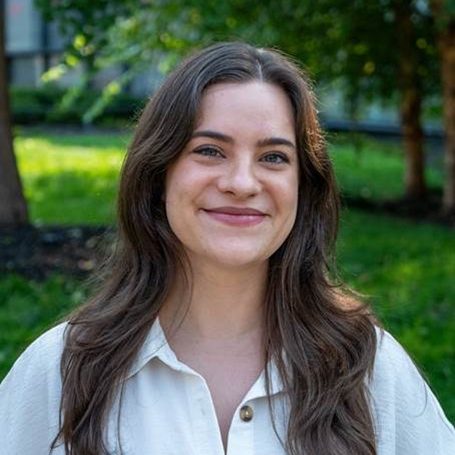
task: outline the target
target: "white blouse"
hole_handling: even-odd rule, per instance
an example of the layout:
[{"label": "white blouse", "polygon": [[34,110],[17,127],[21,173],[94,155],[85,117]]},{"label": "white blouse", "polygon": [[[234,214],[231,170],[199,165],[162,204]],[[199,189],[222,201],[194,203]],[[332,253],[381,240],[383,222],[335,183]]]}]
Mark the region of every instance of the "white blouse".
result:
[{"label": "white blouse", "polygon": [[[154,324],[132,368],[125,384],[120,415],[119,433],[123,455],[154,455],[225,455],[212,399],[204,378],[177,359],[167,343],[158,319]],[[370,386],[377,437],[378,455],[455,455],[455,430],[444,415],[435,397],[423,380],[409,357],[391,335],[385,332],[379,341],[373,376]],[[51,442],[57,434],[61,385],[59,365],[63,344],[63,332],[66,325],[62,324],[47,332],[30,345],[17,361],[0,386],[0,454],[5,455],[48,455]],[[272,395],[277,434],[273,429],[265,391],[264,378],[262,374],[245,396],[234,415],[229,431],[226,455],[285,455],[280,439],[284,439],[287,403],[277,371],[271,363]],[[117,425],[119,405],[117,399],[110,413],[106,437],[110,453],[119,453]],[[51,454],[64,455],[64,448],[60,446]]]}]

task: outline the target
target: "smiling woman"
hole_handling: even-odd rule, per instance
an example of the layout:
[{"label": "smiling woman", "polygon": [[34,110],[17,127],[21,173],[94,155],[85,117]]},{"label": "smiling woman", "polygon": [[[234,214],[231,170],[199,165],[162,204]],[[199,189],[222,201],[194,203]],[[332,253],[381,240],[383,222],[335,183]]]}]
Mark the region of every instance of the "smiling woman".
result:
[{"label": "smiling woman", "polygon": [[5,455],[69,454],[73,455],[128,454],[181,454],[362,455],[440,455],[455,452],[455,433],[432,393],[405,352],[391,336],[380,329],[370,309],[329,280],[338,220],[338,197],[332,168],[318,124],[311,88],[302,72],[280,53],[239,43],[222,43],[203,50],[181,63],[145,107],[123,166],[119,195],[117,244],[98,293],[60,325],[44,334],[20,357],[0,387],[0,438]]},{"label": "smiling woman", "polygon": [[169,168],[166,181],[166,212],[171,229],[181,242],[194,268],[195,261],[213,267],[230,265],[234,267],[259,266],[265,271],[268,259],[286,239],[294,224],[297,209],[298,191],[298,161],[295,145],[294,121],[291,103],[281,88],[265,82],[221,83],[208,88],[202,98],[198,120],[191,139],[177,160]]}]

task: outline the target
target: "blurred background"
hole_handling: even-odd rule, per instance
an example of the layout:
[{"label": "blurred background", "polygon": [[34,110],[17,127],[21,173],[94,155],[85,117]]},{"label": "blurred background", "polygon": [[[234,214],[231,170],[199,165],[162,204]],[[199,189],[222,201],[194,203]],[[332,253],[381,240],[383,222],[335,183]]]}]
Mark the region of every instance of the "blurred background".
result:
[{"label": "blurred background", "polygon": [[386,328],[404,345],[430,382],[450,419],[455,422],[455,0],[266,0],[260,1],[216,0],[0,0],[0,380],[26,345],[88,297],[91,285],[86,279],[98,268],[115,228],[115,202],[119,172],[136,119],[148,98],[178,61],[192,50],[217,41],[243,40],[259,46],[275,47],[291,55],[303,67],[314,83],[320,114],[343,199],[342,225],[338,245],[339,276],[368,299]]}]

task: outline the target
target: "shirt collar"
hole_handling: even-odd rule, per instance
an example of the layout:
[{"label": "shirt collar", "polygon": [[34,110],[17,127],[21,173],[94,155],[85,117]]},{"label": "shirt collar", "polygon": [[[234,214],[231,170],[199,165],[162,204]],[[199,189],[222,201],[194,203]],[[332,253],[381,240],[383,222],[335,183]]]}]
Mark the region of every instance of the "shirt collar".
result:
[{"label": "shirt collar", "polygon": [[[174,352],[169,345],[157,316],[147,336],[145,341],[140,349],[136,358],[132,365],[126,379],[131,378],[147,365],[152,359],[157,358],[167,365],[175,370],[195,374],[193,370],[186,365],[179,361]],[[283,392],[284,387],[275,362],[271,360],[268,365],[270,380],[270,391],[272,395]],[[244,400],[249,400],[266,395],[265,378],[265,371],[262,371],[256,382],[249,391]]]},{"label": "shirt collar", "polygon": [[159,321],[158,316],[154,322],[130,369],[127,379],[128,379],[136,374],[152,359],[156,357],[160,358],[165,363],[170,364],[168,363],[174,364],[178,360],[168,343]]}]

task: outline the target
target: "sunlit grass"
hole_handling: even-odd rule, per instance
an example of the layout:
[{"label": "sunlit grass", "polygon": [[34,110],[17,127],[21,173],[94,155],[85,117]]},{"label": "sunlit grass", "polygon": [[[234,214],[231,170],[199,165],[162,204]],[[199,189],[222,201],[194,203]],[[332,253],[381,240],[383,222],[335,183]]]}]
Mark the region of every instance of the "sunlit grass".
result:
[{"label": "sunlit grass", "polygon": [[73,136],[67,137],[44,136],[38,137],[18,137],[15,142],[17,156],[32,220],[38,224],[101,224],[112,223],[115,212],[115,203],[119,170],[124,157],[127,142],[125,136],[85,136],[79,145]]}]

